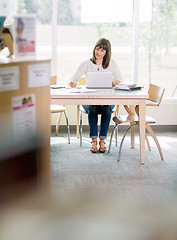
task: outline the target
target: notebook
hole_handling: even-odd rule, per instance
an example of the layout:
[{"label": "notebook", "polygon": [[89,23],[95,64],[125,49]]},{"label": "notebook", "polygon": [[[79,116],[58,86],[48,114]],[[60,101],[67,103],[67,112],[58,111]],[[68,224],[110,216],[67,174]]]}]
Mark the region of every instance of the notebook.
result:
[{"label": "notebook", "polygon": [[97,89],[98,88],[103,89],[112,88],[112,72],[88,72],[86,78],[86,88],[90,88],[95,89],[93,88]]}]

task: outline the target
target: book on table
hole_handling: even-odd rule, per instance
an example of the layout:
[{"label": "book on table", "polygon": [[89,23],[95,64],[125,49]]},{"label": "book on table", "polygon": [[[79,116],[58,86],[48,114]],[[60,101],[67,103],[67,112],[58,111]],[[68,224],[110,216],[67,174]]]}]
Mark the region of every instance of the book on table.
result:
[{"label": "book on table", "polygon": [[130,91],[137,90],[141,89],[141,86],[137,86],[137,84],[135,83],[118,83],[117,85],[116,83],[115,90],[119,90]]}]

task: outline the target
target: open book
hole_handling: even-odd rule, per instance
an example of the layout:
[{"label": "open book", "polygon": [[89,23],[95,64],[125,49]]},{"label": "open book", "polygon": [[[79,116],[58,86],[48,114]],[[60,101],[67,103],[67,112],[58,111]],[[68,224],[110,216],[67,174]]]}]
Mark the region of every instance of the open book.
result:
[{"label": "open book", "polygon": [[120,90],[131,91],[141,89],[141,87],[136,85],[136,83],[118,83],[120,84],[116,84],[115,88],[116,90]]}]

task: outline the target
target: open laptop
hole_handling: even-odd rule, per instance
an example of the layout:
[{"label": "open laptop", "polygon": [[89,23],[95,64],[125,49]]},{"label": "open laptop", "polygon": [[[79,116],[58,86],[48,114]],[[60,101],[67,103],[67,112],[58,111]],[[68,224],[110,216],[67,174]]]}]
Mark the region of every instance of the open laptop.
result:
[{"label": "open laptop", "polygon": [[108,89],[112,88],[112,72],[88,72],[86,76],[86,88],[97,89]]}]

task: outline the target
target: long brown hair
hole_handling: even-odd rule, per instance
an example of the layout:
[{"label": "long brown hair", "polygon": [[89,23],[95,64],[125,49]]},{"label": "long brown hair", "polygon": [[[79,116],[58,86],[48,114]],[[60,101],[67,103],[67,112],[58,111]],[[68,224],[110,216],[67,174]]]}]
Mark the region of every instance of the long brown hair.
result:
[{"label": "long brown hair", "polygon": [[98,46],[99,47],[103,49],[106,50],[106,53],[103,59],[102,67],[105,69],[109,66],[110,61],[111,57],[111,45],[109,40],[104,38],[102,38],[97,41],[93,50],[93,55],[91,59],[90,59],[95,65],[96,63],[95,50]]}]

